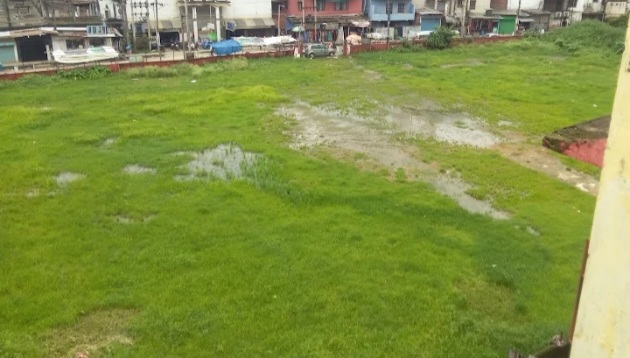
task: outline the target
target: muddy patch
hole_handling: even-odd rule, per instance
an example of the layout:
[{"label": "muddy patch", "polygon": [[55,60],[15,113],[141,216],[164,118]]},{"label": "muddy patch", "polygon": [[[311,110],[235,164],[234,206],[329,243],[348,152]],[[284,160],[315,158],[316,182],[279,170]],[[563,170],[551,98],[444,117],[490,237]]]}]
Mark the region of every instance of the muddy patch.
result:
[{"label": "muddy patch", "polygon": [[481,61],[477,59],[472,59],[462,63],[446,64],[439,67],[443,68],[447,68],[466,67],[472,67],[481,66],[485,64]]},{"label": "muddy patch", "polygon": [[599,183],[598,179],[588,174],[573,170],[568,171],[566,165],[547,148],[540,146],[524,143],[525,139],[521,139],[514,143],[504,143],[496,147],[497,151],[504,156],[526,167],[548,175],[573,186],[582,191],[596,196],[598,192]]},{"label": "muddy patch", "polygon": [[103,147],[107,147],[112,145],[116,143],[117,142],[117,138],[108,138],[104,140],[101,145]]},{"label": "muddy patch", "polygon": [[368,80],[375,81],[381,80],[383,77],[384,76],[380,73],[372,70],[367,70],[367,68],[364,72]]},{"label": "muddy patch", "polygon": [[472,188],[472,186],[455,176],[439,175],[433,179],[434,186],[438,192],[453,199],[463,208],[469,212],[479,214],[487,215],[493,218],[502,220],[511,217],[506,213],[494,208],[489,202],[477,199],[467,194],[467,191]]},{"label": "muddy patch", "polygon": [[437,141],[460,145],[466,145],[475,147],[486,148],[493,146],[501,142],[501,138],[490,132],[484,122],[475,119],[463,113],[452,113],[434,110],[412,111],[408,109],[391,107],[388,114],[385,119],[394,129],[394,131],[399,131],[408,136],[430,138],[436,139]]},{"label": "muddy patch", "polygon": [[[393,140],[391,135],[400,131],[423,135],[433,132],[438,120],[428,123],[414,122],[412,117],[401,116],[399,111],[388,116],[384,128],[382,118],[371,119],[353,115],[347,115],[334,111],[316,107],[300,102],[292,106],[279,109],[278,114],[296,119],[297,124],[292,134],[293,140],[291,147],[295,149],[308,149],[316,146],[331,149],[332,154],[344,158],[343,153],[349,153],[373,161],[379,166],[394,170],[402,169],[412,177],[432,184],[437,191],[453,199],[463,208],[474,213],[484,214],[496,219],[506,219],[510,215],[492,207],[491,203],[471,197],[467,192],[472,187],[456,177],[441,173],[434,166],[424,163],[414,156],[415,148]],[[487,139],[463,140],[467,144],[488,145]],[[447,123],[455,123],[455,117]],[[470,128],[464,129],[470,133]]]},{"label": "muddy patch", "polygon": [[155,214],[151,214],[139,217],[134,217],[124,214],[119,214],[114,216],[113,215],[113,220],[117,223],[126,225],[130,224],[139,223],[145,223],[151,221],[155,218]]},{"label": "muddy patch", "polygon": [[538,231],[532,227],[528,225],[527,227],[526,225],[526,231],[530,234],[534,236],[539,237],[541,235],[539,231]]},{"label": "muddy patch", "polygon": [[127,165],[123,170],[125,173],[133,175],[146,174],[155,174],[157,171],[153,168],[145,167],[135,164],[131,164],[133,165]]},{"label": "muddy patch", "polygon": [[35,188],[30,190],[24,195],[28,198],[34,198],[39,197],[40,193],[39,189]]},{"label": "muddy patch", "polygon": [[60,328],[55,330],[44,339],[45,348],[47,357],[92,357],[103,356],[109,350],[118,345],[123,345],[128,346],[133,345],[133,341],[127,332],[130,324],[138,315],[137,311],[125,309],[112,309],[108,310],[100,310],[83,315],[78,318],[75,324],[69,327]]},{"label": "muddy patch", "polygon": [[260,158],[259,154],[244,151],[238,146],[234,144],[222,144],[213,149],[208,149],[201,152],[179,152],[174,154],[191,156],[192,160],[183,167],[189,174],[175,176],[175,180],[185,181],[199,179],[212,179],[226,181],[235,180],[246,177],[252,172]]},{"label": "muddy patch", "polygon": [[85,178],[84,174],[69,172],[63,172],[54,177],[56,184],[61,187],[65,187],[69,185],[71,183],[81,180]]}]

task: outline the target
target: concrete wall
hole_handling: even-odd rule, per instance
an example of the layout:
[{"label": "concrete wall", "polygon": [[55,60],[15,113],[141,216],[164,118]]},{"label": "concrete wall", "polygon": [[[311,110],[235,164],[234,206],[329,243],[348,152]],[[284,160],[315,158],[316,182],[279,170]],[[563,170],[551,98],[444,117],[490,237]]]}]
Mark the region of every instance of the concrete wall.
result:
[{"label": "concrete wall", "polygon": [[630,97],[630,26],[626,36],[626,49],[621,62],[607,146],[592,230],[583,286],[578,310],[576,327],[572,343],[571,358],[630,358],[630,140],[630,102],[626,100]]},{"label": "concrete wall", "polygon": [[628,8],[628,3],[626,2],[608,2],[606,6],[606,16],[609,17],[615,17],[623,15],[627,12]]}]

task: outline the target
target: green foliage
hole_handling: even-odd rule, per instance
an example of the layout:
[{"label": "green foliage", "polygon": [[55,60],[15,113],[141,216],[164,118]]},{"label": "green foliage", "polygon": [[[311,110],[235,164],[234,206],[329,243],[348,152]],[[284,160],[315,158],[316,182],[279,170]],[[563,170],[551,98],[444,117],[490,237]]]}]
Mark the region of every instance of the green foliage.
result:
[{"label": "green foliage", "polygon": [[452,40],[455,35],[453,31],[445,27],[439,27],[429,35],[427,39],[426,46],[430,49],[445,49],[449,47]]},{"label": "green foliage", "polygon": [[98,79],[103,78],[111,74],[111,70],[105,66],[94,66],[87,68],[77,68],[69,70],[61,70],[55,75],[63,79],[70,79],[74,80],[87,79]]},{"label": "green foliage", "polygon": [[[428,100],[487,119],[492,124],[507,118],[520,135],[544,132],[610,112],[619,56],[582,51],[570,56],[550,43],[529,41],[413,53],[367,53],[336,61],[313,61],[307,66],[290,58],[218,63],[205,66],[182,66],[165,79],[114,74],[95,81],[70,81],[54,76],[23,79],[24,83],[51,80],[57,86],[14,86],[0,95],[0,159],[5,169],[0,176],[0,273],[0,355],[13,357],[74,356],[78,349],[88,345],[90,356],[154,357],[257,356],[377,357],[499,357],[510,347],[534,352],[569,324],[583,243],[588,236],[595,199],[551,177],[525,168],[492,150],[460,147],[429,140],[410,140],[408,151],[443,170],[454,168],[473,187],[469,192],[512,214],[505,222],[469,213],[416,178],[415,171],[389,166],[370,171],[357,168],[354,162],[369,162],[358,155],[354,161],[337,160],[315,150],[306,152],[288,148],[294,119],[279,116],[277,110],[295,99],[378,116],[384,106],[413,107]],[[202,151],[222,143],[234,143],[265,158],[252,181],[175,181],[193,158],[181,151]],[[64,171],[85,174],[84,179],[60,187],[53,178]],[[155,169],[153,174],[130,175],[122,170],[131,163]],[[369,87],[360,68],[381,74],[384,80],[371,75]],[[529,225],[541,234],[535,237],[525,230]],[[196,83],[189,80],[199,70]]]},{"label": "green foliage", "polygon": [[391,51],[399,53],[420,52],[424,51],[425,47],[421,44],[417,44],[405,38],[401,41],[401,46],[392,47],[389,51]]},{"label": "green foliage", "polygon": [[609,51],[615,53],[619,53],[623,52],[623,43],[625,30],[600,21],[595,21],[590,20],[578,22],[567,27],[556,29],[545,34],[541,39],[554,43],[559,47],[570,52],[574,52],[580,50]]},{"label": "green foliage", "polygon": [[220,61],[213,63],[200,66],[189,64],[181,64],[174,66],[164,67],[154,66],[150,66],[133,68],[124,72],[125,75],[136,78],[166,78],[182,76],[189,76],[198,77],[205,74],[222,72],[227,71],[236,71],[244,69],[248,66],[248,62],[246,58],[237,58],[227,61]]},{"label": "green foliage", "polygon": [[606,19],[606,22],[612,26],[615,27],[623,29],[624,31],[627,29],[628,25],[628,21],[630,14],[630,13],[625,13],[627,14],[617,17],[615,17]]}]

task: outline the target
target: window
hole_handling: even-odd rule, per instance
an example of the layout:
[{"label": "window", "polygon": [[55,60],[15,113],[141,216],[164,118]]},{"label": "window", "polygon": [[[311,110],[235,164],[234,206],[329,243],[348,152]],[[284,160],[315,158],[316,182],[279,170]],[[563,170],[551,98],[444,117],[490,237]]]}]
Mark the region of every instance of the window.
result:
[{"label": "window", "polygon": [[304,9],[303,7],[303,3],[304,2],[300,1],[298,3],[298,11],[302,11]]},{"label": "window", "polygon": [[400,13],[405,13],[405,3],[398,3],[397,6],[397,12]]},{"label": "window", "polygon": [[476,0],[470,0],[470,5],[469,9],[471,10],[475,10],[476,4]]},{"label": "window", "polygon": [[390,2],[388,2],[386,6],[386,14],[391,14],[393,9],[393,4]]},{"label": "window", "polygon": [[73,39],[71,40],[66,40],[66,48],[69,50],[71,50],[83,48],[83,40]]},{"label": "window", "polygon": [[461,7],[459,8],[463,7],[463,0],[457,0],[457,7]]},{"label": "window", "polygon": [[341,1],[343,2],[335,2],[335,10],[339,11],[344,10],[348,10],[348,5],[346,1]]},{"label": "window", "polygon": [[92,47],[96,47],[105,46],[105,39],[103,38],[93,38],[89,39],[89,46]]},{"label": "window", "polygon": [[427,8],[431,9],[435,9],[435,0],[426,0],[425,5]]},{"label": "window", "polygon": [[325,4],[326,4],[324,0],[320,0],[316,5],[316,10],[319,11],[324,11],[325,9]]}]

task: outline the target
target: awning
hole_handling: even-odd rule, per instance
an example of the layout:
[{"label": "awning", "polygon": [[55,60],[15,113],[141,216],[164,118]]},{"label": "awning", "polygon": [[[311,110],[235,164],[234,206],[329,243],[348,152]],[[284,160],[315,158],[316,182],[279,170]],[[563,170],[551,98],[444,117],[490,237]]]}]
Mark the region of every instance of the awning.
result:
[{"label": "awning", "polygon": [[258,29],[275,27],[275,22],[270,18],[253,18],[249,19],[234,19],[226,22],[232,22],[235,26],[235,30],[250,29]]},{"label": "awning", "polygon": [[[158,21],[159,29],[160,32],[177,32],[181,30],[182,28],[181,19],[177,18],[173,19],[167,20],[160,20]],[[152,31],[155,31],[155,20],[151,20],[149,23],[150,27],[151,27]]]},{"label": "awning", "polygon": [[519,18],[519,22],[524,23],[531,23],[535,22],[535,20],[530,18]]}]

